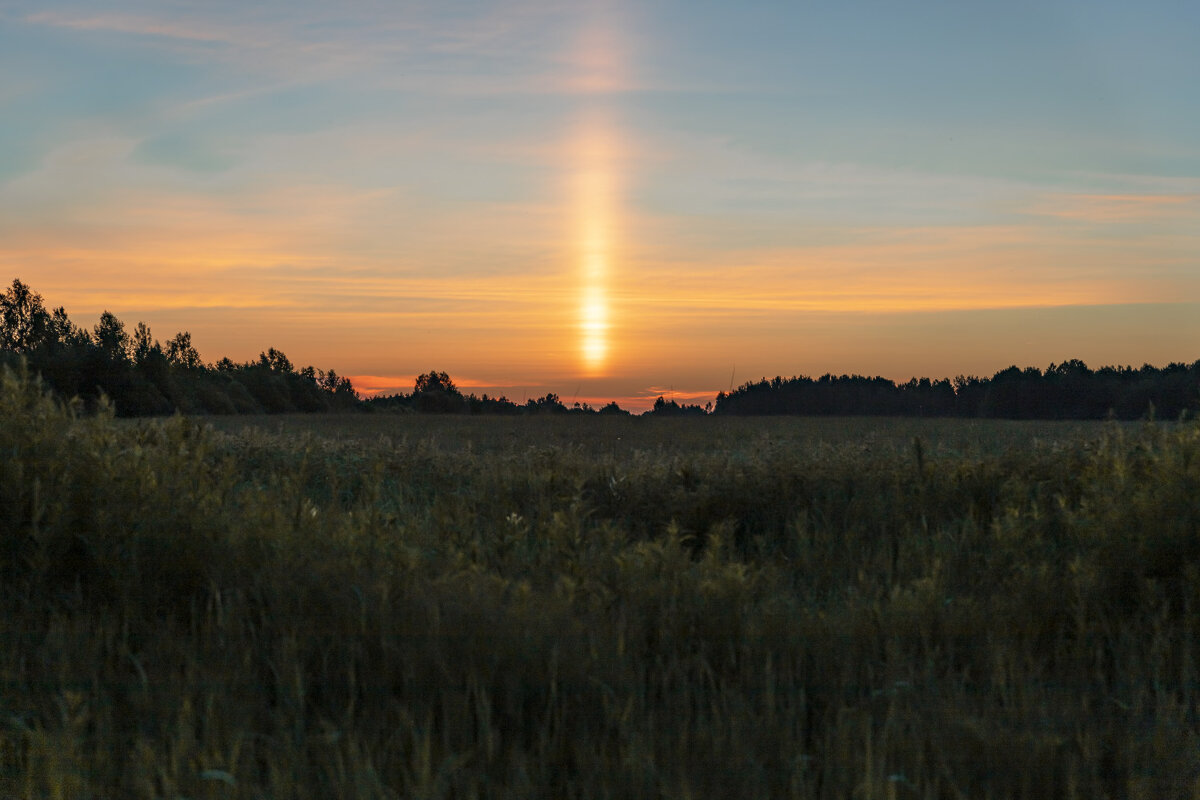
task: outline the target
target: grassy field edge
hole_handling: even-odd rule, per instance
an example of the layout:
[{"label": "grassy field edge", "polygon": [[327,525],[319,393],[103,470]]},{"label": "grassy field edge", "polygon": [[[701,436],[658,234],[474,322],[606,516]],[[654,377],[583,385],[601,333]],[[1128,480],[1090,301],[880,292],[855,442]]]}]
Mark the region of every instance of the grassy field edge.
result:
[{"label": "grassy field edge", "polygon": [[245,430],[226,434],[186,417],[128,425],[104,413],[86,418],[53,401],[28,377],[4,373],[0,398],[0,796],[29,797],[1200,797],[1197,704],[1197,605],[1200,598],[1200,430],[1195,424],[1120,427],[983,451],[943,445],[933,437],[796,444],[764,434],[740,446],[672,429],[627,426],[622,446],[594,447],[531,437],[501,448],[444,447],[433,437],[351,439]]}]

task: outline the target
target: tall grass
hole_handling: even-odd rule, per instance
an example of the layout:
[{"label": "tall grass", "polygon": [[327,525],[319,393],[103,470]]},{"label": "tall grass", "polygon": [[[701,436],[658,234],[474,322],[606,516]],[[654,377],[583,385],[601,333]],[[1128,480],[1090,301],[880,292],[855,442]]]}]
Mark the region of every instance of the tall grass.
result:
[{"label": "tall grass", "polygon": [[778,421],[738,421],[736,428],[620,424],[581,444],[530,419],[478,448],[459,432],[360,440],[248,429],[225,434],[183,418],[132,425],[55,404],[26,376],[5,373],[0,390],[0,797],[260,798],[429,797],[1163,798],[1200,796],[1197,641],[1200,599],[1200,427],[1120,427],[983,449],[900,426],[896,436],[819,442],[776,436]]}]

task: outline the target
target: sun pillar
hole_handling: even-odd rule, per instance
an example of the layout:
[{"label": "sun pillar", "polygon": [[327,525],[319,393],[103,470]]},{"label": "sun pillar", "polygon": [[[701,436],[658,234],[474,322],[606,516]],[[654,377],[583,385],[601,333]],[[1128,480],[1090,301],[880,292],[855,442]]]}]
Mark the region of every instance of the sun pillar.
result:
[{"label": "sun pillar", "polygon": [[579,139],[577,176],[575,198],[580,286],[578,317],[580,364],[586,375],[603,375],[610,355],[609,335],[611,327],[611,313],[609,293],[613,265],[614,219],[616,196],[612,126],[605,115],[596,113],[586,117]]}]

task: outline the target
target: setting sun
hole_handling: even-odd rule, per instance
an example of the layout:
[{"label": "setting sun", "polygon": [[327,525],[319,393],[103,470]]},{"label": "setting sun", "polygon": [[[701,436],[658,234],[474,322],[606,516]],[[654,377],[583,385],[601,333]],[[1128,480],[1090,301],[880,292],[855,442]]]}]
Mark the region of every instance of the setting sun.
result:
[{"label": "setting sun", "polygon": [[611,316],[609,293],[614,276],[614,221],[618,202],[614,161],[616,136],[608,116],[601,113],[590,113],[584,119],[575,152],[578,160],[575,187],[576,228],[578,232],[578,256],[580,283],[579,331],[581,365],[585,374],[591,376],[601,375],[605,369],[610,347],[608,338]]}]

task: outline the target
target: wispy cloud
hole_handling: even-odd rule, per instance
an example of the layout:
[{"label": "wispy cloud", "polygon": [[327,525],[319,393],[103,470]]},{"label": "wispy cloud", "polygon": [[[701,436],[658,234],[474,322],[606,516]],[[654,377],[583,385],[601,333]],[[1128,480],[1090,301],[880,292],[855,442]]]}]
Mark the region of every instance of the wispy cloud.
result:
[{"label": "wispy cloud", "polygon": [[354,3],[332,6],[322,3],[270,3],[245,6],[205,6],[189,10],[173,9],[169,15],[151,4],[127,12],[96,13],[85,8],[31,12],[24,16],[25,24],[143,38],[146,46],[174,50],[181,58],[215,60],[275,77],[319,79],[351,74],[374,85],[427,93],[487,94],[611,92],[640,88],[629,68],[631,59],[625,47],[632,37],[619,29],[619,16],[542,0],[517,2],[492,4],[469,10],[447,5]]},{"label": "wispy cloud", "polygon": [[[412,393],[418,373],[401,375],[355,375],[349,376],[357,391],[369,395],[405,393]],[[484,390],[492,390],[505,387],[498,387],[495,383],[480,379],[460,376],[451,376],[452,380],[458,389],[468,394],[477,389]]]},{"label": "wispy cloud", "polygon": [[[620,407],[628,411],[639,413],[650,409],[659,397],[682,404],[704,404],[715,399],[718,389],[692,389],[684,390],[671,387],[650,386],[633,393],[602,394],[596,392],[593,386],[586,392],[560,396],[560,401],[569,407],[577,402],[597,409],[610,402],[617,402]],[[517,385],[455,375],[450,375],[456,386],[465,393],[507,398],[518,405],[527,399],[542,397],[552,389],[545,384],[533,383]],[[412,393],[417,374],[393,375],[348,375],[357,392],[369,396]]]},{"label": "wispy cloud", "polygon": [[1142,223],[1160,221],[1168,222],[1191,218],[1200,224],[1200,194],[1095,194],[1061,193],[1046,196],[1030,209],[1030,213],[1096,224],[1119,223]]},{"label": "wispy cloud", "polygon": [[198,21],[187,22],[119,13],[99,14],[73,13],[58,11],[44,11],[27,15],[23,20],[29,24],[88,31],[101,31],[197,42],[219,42],[225,44],[249,46],[261,46],[262,42],[253,40],[245,35],[238,35],[237,29]]},{"label": "wispy cloud", "polygon": [[673,401],[683,404],[698,400],[711,400],[716,394],[718,389],[681,389],[671,386],[656,386],[648,386],[630,397],[645,401],[653,401],[660,397],[667,401]]},{"label": "wispy cloud", "polygon": [[677,314],[733,315],[764,311],[850,311],[865,312],[1049,306],[1130,301],[1163,301],[1177,298],[1180,291],[1196,292],[1195,257],[1190,255],[1188,239],[1165,239],[1159,242],[1094,240],[1082,234],[1030,225],[882,227],[844,232],[843,242],[749,247],[712,252],[693,250],[684,257],[660,254],[633,262],[624,272],[614,302],[620,316],[645,324]]}]

